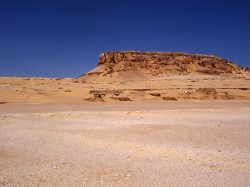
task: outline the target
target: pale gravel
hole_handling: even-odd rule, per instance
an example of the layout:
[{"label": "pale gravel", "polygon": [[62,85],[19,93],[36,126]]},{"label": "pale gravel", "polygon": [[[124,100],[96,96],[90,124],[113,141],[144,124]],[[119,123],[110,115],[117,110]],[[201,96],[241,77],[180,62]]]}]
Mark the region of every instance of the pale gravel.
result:
[{"label": "pale gravel", "polygon": [[0,186],[250,186],[250,101],[214,101],[196,102],[169,102],[121,103],[111,104],[97,103],[81,105],[53,104],[0,104]]}]

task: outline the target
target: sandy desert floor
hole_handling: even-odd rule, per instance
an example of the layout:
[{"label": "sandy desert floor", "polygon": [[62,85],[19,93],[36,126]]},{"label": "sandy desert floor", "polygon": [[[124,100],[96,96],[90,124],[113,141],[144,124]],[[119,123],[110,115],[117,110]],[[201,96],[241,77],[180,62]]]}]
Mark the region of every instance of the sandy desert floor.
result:
[{"label": "sandy desert floor", "polygon": [[[108,102],[116,102],[120,100],[127,101],[162,101],[175,100],[179,101],[186,100],[250,100],[250,78],[243,78],[241,79],[235,78],[205,75],[201,76],[182,76],[175,76],[160,78],[137,80],[126,80],[118,82],[99,82],[96,80],[91,83],[81,82],[80,80],[71,78],[24,78],[0,77],[0,102],[23,103],[84,103],[87,101],[100,101],[100,98],[95,98],[95,95],[103,94],[102,100]],[[130,77],[129,73],[126,77]]]},{"label": "sandy desert floor", "polygon": [[0,103],[0,186],[250,186],[250,101],[235,101],[227,101],[143,102],[107,103],[63,104],[28,104]]}]

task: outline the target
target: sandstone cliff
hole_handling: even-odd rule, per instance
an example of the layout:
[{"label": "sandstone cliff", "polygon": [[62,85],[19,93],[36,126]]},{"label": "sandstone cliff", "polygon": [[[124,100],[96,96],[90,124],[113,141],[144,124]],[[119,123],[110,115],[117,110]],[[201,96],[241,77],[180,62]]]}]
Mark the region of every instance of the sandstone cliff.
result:
[{"label": "sandstone cliff", "polygon": [[207,55],[195,54],[191,54],[180,52],[150,52],[128,51],[123,51],[121,52],[109,52],[101,54],[99,61],[98,66],[104,66],[104,74],[109,74],[115,72],[125,71],[130,70],[145,70],[155,76],[162,74],[170,73],[179,74],[185,74],[194,73],[194,72],[207,74],[230,75],[239,76],[243,74],[245,70],[241,67],[232,62],[215,56]]}]

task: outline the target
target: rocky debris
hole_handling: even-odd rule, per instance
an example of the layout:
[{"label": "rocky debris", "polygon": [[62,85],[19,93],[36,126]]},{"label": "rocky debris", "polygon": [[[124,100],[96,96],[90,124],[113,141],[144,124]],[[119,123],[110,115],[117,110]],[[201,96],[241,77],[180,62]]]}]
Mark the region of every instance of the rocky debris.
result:
[{"label": "rocky debris", "polygon": [[[243,99],[247,98],[243,95],[235,96],[231,95],[231,93],[226,93],[233,89],[236,90],[241,90],[246,91],[250,89],[246,88],[212,88],[208,87],[206,88],[176,88],[175,90],[171,89],[167,90],[169,91],[164,90],[152,89],[133,89],[111,90],[91,90],[86,98],[83,98],[83,100],[93,102],[98,102],[96,101],[103,102],[108,101],[111,99],[117,101],[127,101],[140,100],[144,100],[143,96],[144,94],[152,96],[154,96],[150,98],[160,99],[159,98],[166,101],[175,101],[183,99],[216,99],[220,100],[220,99],[224,100],[235,99]],[[131,94],[132,99],[127,95]]]},{"label": "rocky debris", "polygon": [[97,95],[99,95],[103,97],[104,96],[108,94],[110,94],[118,96],[122,93],[124,92],[121,90],[90,90],[90,92],[88,93],[95,95],[99,96]]},{"label": "rocky debris", "polygon": [[133,100],[128,97],[110,97],[111,99],[121,101],[131,101]]},{"label": "rocky debris", "polygon": [[178,100],[174,97],[162,97],[163,100],[168,101],[176,101]]},{"label": "rocky debris", "polygon": [[212,88],[199,88],[195,90],[198,92],[200,92],[208,94],[216,92],[216,89]]},{"label": "rocky debris", "polygon": [[118,97],[117,96],[118,96],[123,93],[123,90],[90,90],[89,94],[93,95],[92,96],[87,98],[82,99],[88,101],[99,101],[103,102],[107,95],[116,96],[117,97],[114,97],[109,97],[115,100],[124,101],[133,101],[129,98],[123,97]]},{"label": "rocky debris", "polygon": [[85,98],[82,100],[93,102],[104,102],[103,97],[100,95],[94,95],[94,97]]},{"label": "rocky debris", "polygon": [[119,52],[112,52],[102,53],[98,62],[98,66],[105,66],[105,70],[104,74],[110,74],[114,72],[124,71],[129,70],[139,70],[141,69],[146,70],[154,76],[165,73],[170,71],[174,71],[178,73],[185,73],[198,72],[206,74],[242,74],[242,72],[246,70],[232,62],[215,56],[209,55],[195,54],[191,54],[180,52],[151,52],[129,51],[123,51]]},{"label": "rocky debris", "polygon": [[159,93],[150,93],[151,96],[160,97],[162,95]]}]

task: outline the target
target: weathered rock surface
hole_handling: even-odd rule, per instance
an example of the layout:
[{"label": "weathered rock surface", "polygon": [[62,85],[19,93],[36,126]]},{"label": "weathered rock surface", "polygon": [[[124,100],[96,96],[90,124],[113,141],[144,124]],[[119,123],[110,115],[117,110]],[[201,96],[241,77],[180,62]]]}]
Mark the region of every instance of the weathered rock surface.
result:
[{"label": "weathered rock surface", "polygon": [[101,54],[97,67],[77,79],[78,82],[90,86],[90,92],[84,96],[84,100],[91,101],[105,101],[109,102],[120,101],[174,101],[190,99],[197,99],[204,100],[213,99],[220,100],[243,99],[250,99],[249,79],[250,75],[248,68],[243,68],[232,62],[212,55],[191,54],[179,52],[151,52],[129,51],[121,51],[119,52],[109,52]]},{"label": "weathered rock surface", "polygon": [[194,72],[202,73],[207,74],[222,74],[241,75],[245,70],[241,67],[230,61],[211,55],[191,54],[180,52],[150,52],[128,51],[124,51],[120,52],[113,52],[101,53],[99,61],[98,66],[105,66],[105,74],[109,74],[115,72],[130,70],[146,70],[154,76],[171,72],[174,73],[181,73],[186,74]]}]

